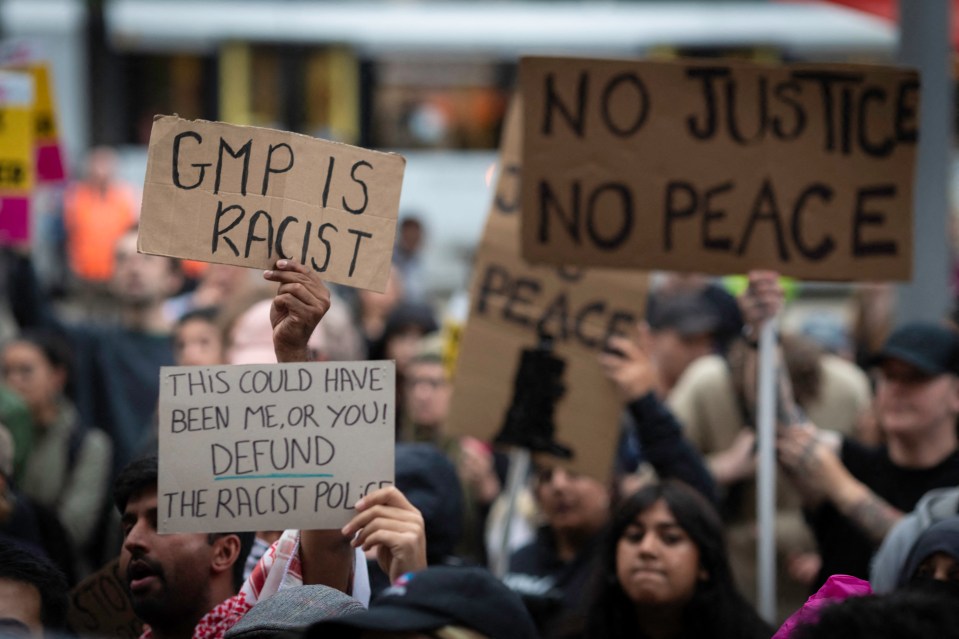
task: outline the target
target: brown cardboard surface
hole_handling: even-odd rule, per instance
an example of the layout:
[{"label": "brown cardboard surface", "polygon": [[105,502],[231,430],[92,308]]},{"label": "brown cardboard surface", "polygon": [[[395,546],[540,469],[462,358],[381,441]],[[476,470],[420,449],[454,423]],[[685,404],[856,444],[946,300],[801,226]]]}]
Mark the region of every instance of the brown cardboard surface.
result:
[{"label": "brown cardboard surface", "polygon": [[124,580],[119,569],[119,559],[114,559],[102,568],[82,581],[69,594],[68,625],[72,631],[81,637],[89,637],[125,639],[137,639],[142,632],[142,623],[135,615],[124,584]]},{"label": "brown cardboard surface", "polygon": [[495,197],[478,252],[473,276],[470,311],[461,342],[448,428],[457,435],[471,435],[490,442],[500,431],[513,394],[514,379],[522,350],[537,346],[540,323],[554,338],[555,354],[567,362],[563,380],[567,390],[555,409],[556,440],[571,447],[576,455],[568,465],[574,469],[604,480],[609,476],[618,435],[622,403],[598,366],[597,355],[610,331],[626,333],[643,314],[646,292],[645,273],[531,266],[520,257],[518,208],[521,136],[520,105],[514,103],[508,117],[501,146],[500,173]]},{"label": "brown cardboard surface", "polygon": [[290,364],[162,368],[159,413],[158,532],[231,532],[264,530],[341,528],[354,516],[354,504],[366,493],[394,482],[395,367],[393,361],[366,361]]},{"label": "brown cardboard surface", "polygon": [[675,270],[727,274],[767,267],[798,278],[827,280],[910,279],[912,263],[912,201],[918,114],[918,77],[915,72],[890,67],[855,65],[774,65],[724,61],[653,62],[558,58],[525,58],[519,68],[524,100],[523,256],[534,263]]},{"label": "brown cardboard surface", "polygon": [[173,116],[159,116],[153,121],[140,222],[139,250],[146,253],[267,269],[283,256],[313,267],[329,281],[384,292],[391,264],[405,159],[393,153],[383,153],[287,132],[213,122],[184,120]]}]

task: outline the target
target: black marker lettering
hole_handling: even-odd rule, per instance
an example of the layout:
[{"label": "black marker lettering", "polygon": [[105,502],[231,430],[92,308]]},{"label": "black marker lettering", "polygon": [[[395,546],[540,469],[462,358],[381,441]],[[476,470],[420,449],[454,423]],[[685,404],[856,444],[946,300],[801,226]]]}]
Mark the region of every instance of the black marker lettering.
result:
[{"label": "black marker lettering", "polygon": [[358,167],[364,166],[372,169],[372,165],[368,162],[362,160],[355,163],[352,168],[350,174],[352,180],[361,186],[363,195],[363,200],[361,205],[354,209],[347,204],[345,197],[341,198],[342,204],[345,210],[355,215],[360,215],[365,211],[368,204],[368,193],[366,183],[357,177],[356,174]]},{"label": "black marker lettering", "polygon": [[[218,206],[215,218],[212,242],[212,253],[216,254],[219,243],[219,239],[239,224],[243,219],[245,215],[244,209],[239,205],[234,205],[224,208],[222,201],[218,201]],[[224,229],[220,230],[220,222],[223,216],[234,209],[239,211],[239,215]],[[223,237],[223,241],[227,244],[236,256],[240,255],[238,248],[229,237]]]},{"label": "black marker lettering", "polygon": [[205,176],[205,167],[211,166],[211,163],[197,163],[191,164],[192,167],[199,168],[199,175],[195,183],[189,186],[184,185],[180,180],[179,163],[180,147],[182,139],[187,137],[195,139],[198,143],[202,143],[202,137],[197,133],[193,131],[185,131],[175,136],[173,144],[172,169],[172,177],[174,185],[181,189],[190,190],[199,187],[202,183]]},{"label": "black marker lettering", "polygon": [[[649,94],[641,79],[632,73],[622,73],[613,77],[607,84],[603,92],[601,114],[607,129],[619,137],[627,137],[637,132],[643,125],[648,115],[649,109]],[[635,89],[636,97],[628,102],[636,105],[632,122],[622,127],[614,121],[610,108],[614,98],[613,93],[626,82]]]},{"label": "black marker lettering", "polygon": [[883,212],[866,210],[867,201],[875,198],[890,199],[896,196],[896,185],[888,184],[860,189],[857,194],[853,223],[853,243],[852,252],[855,257],[867,257],[898,254],[898,243],[893,239],[882,240],[867,242],[863,237],[863,226],[883,226],[886,220],[886,216]]},{"label": "black marker lettering", "polygon": [[579,137],[583,137],[585,130],[585,109],[587,97],[588,77],[586,71],[580,71],[576,92],[576,111],[574,115],[567,106],[561,102],[555,88],[555,76],[552,72],[545,76],[545,92],[542,135],[547,136],[553,136],[553,112],[559,112],[570,128]]},{"label": "black marker lettering", "polygon": [[356,235],[356,240],[352,257],[348,273],[348,276],[352,277],[355,269],[361,242],[363,238],[371,238],[373,234],[354,229],[348,229],[348,233]]},{"label": "black marker lettering", "polygon": [[247,184],[249,169],[249,164],[252,145],[252,138],[235,152],[223,138],[220,138],[214,188],[214,194],[218,194],[220,189],[222,169],[223,165],[223,154],[225,150],[229,156],[235,159],[243,158],[243,166],[240,189],[243,196],[247,195]]},{"label": "black marker lettering", "polygon": [[338,232],[338,228],[331,223],[324,223],[317,229],[317,238],[323,243],[325,251],[325,257],[322,265],[318,266],[314,258],[311,257],[311,267],[317,272],[325,272],[327,269],[330,261],[332,249],[330,242],[325,239],[324,234],[327,228],[332,228],[334,233]]},{"label": "black marker lettering", "polygon": [[[280,143],[276,145],[270,145],[268,152],[262,187],[262,195],[266,195],[268,190],[270,175],[272,173],[278,174],[287,172],[293,168],[294,164],[294,156],[292,148],[287,143]],[[282,169],[273,167],[272,162],[274,151],[282,147],[285,148],[288,154],[288,164]]]},{"label": "black marker lettering", "polygon": [[835,249],[835,243],[832,237],[827,234],[814,248],[809,248],[803,240],[802,227],[802,216],[807,200],[814,195],[825,202],[831,201],[833,196],[833,190],[828,186],[821,184],[814,184],[804,190],[797,199],[792,215],[791,226],[791,231],[793,242],[801,254],[808,259],[818,261],[828,256]]}]

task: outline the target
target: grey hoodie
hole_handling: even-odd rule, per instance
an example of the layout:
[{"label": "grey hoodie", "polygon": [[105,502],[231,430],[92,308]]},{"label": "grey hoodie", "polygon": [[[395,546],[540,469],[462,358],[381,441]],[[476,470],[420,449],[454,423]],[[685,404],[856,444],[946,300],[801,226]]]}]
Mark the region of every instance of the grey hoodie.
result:
[{"label": "grey hoodie", "polygon": [[959,513],[959,487],[934,489],[928,492],[921,498],[912,512],[902,518],[887,535],[879,549],[873,558],[870,573],[870,582],[874,592],[880,594],[888,593],[894,590],[899,580],[899,576],[910,550],[921,533],[933,524]]}]

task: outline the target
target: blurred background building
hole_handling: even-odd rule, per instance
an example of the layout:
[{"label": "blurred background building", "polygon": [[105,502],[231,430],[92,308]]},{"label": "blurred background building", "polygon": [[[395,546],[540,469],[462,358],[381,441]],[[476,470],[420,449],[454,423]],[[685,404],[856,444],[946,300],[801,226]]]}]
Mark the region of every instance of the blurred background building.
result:
[{"label": "blurred background building", "polygon": [[[449,2],[326,2],[302,0],[0,0],[0,33],[5,37],[25,37],[40,45],[52,63],[61,127],[71,165],[76,166],[87,148],[103,143],[123,150],[123,172],[130,181],[141,183],[153,115],[163,114],[280,128],[369,147],[401,151],[409,159],[400,211],[423,219],[429,234],[425,268],[438,297],[465,285],[470,256],[485,219],[501,123],[514,83],[518,57],[527,53],[669,58],[680,55],[727,56],[786,61],[889,62],[896,56],[898,30],[891,19],[827,2]],[[874,0],[865,4],[893,5]]]}]

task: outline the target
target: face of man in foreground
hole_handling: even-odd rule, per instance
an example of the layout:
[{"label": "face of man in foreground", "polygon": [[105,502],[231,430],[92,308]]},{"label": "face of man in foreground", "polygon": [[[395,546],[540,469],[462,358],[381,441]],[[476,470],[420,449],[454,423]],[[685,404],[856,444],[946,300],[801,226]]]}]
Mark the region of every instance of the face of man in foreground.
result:
[{"label": "face of man in foreground", "polygon": [[216,541],[212,545],[207,534],[158,534],[157,529],[157,493],[155,488],[149,488],[133,495],[128,502],[122,516],[123,544],[120,556],[120,568],[136,614],[147,624],[161,623],[173,616],[183,619],[198,619],[218,602],[210,602],[210,566],[217,548]]}]

